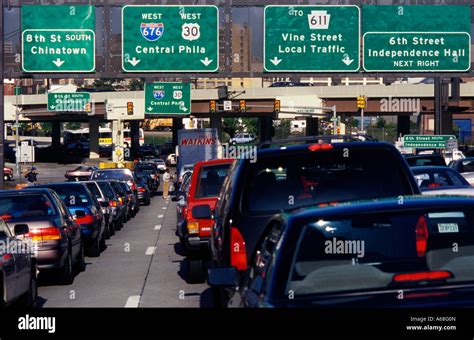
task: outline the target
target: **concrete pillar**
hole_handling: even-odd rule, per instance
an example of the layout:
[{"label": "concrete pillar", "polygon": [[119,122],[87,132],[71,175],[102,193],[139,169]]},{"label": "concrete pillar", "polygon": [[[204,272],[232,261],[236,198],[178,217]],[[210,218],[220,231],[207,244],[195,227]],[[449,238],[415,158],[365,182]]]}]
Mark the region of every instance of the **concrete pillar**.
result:
[{"label": "concrete pillar", "polygon": [[210,127],[213,128],[217,129],[218,137],[220,142],[222,142],[222,118],[220,115],[214,114],[210,117]]},{"label": "concrete pillar", "polygon": [[410,133],[410,116],[408,115],[398,115],[397,118],[397,137],[405,135]]},{"label": "concrete pillar", "polygon": [[441,134],[446,135],[452,135],[453,133],[453,114],[449,112],[445,111],[442,112],[441,121]]},{"label": "concrete pillar", "polygon": [[99,119],[94,117],[89,119],[89,135],[90,145],[89,158],[94,159],[96,159],[100,157],[99,152],[99,137],[100,139],[99,130]]},{"label": "concrete pillar", "polygon": [[306,136],[314,136],[319,135],[319,120],[318,118],[310,117],[306,117]]},{"label": "concrete pillar", "polygon": [[139,135],[139,121],[131,121],[130,124],[130,130],[131,146],[130,144],[131,150],[131,154],[133,158],[134,158],[138,157],[139,149],[140,146],[139,141],[140,136]]},{"label": "concrete pillar", "polygon": [[176,147],[178,144],[178,130],[183,129],[183,127],[182,118],[173,118],[172,135],[172,139],[173,147]]},{"label": "concrete pillar", "polygon": [[53,121],[52,124],[52,148],[56,150],[58,150],[60,149],[61,129],[61,122],[59,121]]},{"label": "concrete pillar", "polygon": [[259,132],[260,142],[270,141],[272,139],[274,132],[273,125],[273,121],[271,116],[266,116],[262,117],[259,117]]}]

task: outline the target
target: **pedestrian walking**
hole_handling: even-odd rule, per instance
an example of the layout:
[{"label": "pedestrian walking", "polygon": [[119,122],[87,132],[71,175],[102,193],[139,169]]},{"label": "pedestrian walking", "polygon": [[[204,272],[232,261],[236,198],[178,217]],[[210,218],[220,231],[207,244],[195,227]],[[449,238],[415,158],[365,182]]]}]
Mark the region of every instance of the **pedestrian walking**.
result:
[{"label": "pedestrian walking", "polygon": [[38,173],[36,167],[33,166],[30,170],[25,173],[25,177],[27,181],[27,185],[29,186],[31,185],[35,185],[37,181],[37,177]]},{"label": "pedestrian walking", "polygon": [[166,169],[165,173],[163,175],[163,199],[168,199],[169,197],[169,191],[171,179],[171,176],[169,172],[169,169]]}]

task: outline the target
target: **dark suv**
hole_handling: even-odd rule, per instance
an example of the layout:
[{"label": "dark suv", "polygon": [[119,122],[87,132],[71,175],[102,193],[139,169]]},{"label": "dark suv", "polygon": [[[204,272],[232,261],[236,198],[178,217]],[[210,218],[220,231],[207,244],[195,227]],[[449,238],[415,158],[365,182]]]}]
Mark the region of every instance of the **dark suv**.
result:
[{"label": "dark suv", "polygon": [[[236,267],[242,274],[247,268],[247,262],[263,232],[268,220],[276,213],[309,206],[326,206],[338,202],[356,200],[419,194],[419,189],[407,164],[397,149],[388,143],[370,142],[342,142],[340,143],[320,143],[274,147],[258,150],[256,161],[245,159],[234,162],[224,183],[214,214],[215,222],[211,235],[212,267]],[[220,290],[216,298],[223,302],[229,297]]]}]

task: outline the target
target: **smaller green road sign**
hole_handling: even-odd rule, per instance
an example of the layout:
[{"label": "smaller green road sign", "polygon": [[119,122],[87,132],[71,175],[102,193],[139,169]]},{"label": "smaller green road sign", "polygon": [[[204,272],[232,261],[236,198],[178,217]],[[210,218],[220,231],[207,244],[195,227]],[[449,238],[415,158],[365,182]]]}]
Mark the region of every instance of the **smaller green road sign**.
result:
[{"label": "smaller green road sign", "polygon": [[191,113],[191,88],[189,83],[182,83],[163,82],[159,83],[149,83],[145,84],[145,114],[181,114],[186,115]]},{"label": "smaller green road sign", "polygon": [[403,138],[403,143],[404,147],[415,148],[450,148],[454,145],[457,140],[454,135],[405,135]]},{"label": "smaller green road sign", "polygon": [[48,93],[48,111],[67,112],[80,112],[89,111],[91,99],[90,98],[90,93],[56,93]]}]

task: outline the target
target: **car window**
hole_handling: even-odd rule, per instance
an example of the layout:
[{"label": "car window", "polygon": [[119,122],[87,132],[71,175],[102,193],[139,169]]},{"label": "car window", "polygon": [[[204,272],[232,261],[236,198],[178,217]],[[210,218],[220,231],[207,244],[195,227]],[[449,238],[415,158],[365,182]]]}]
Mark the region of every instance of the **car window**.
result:
[{"label": "car window", "polygon": [[196,199],[197,198],[214,197],[218,195],[228,171],[230,163],[226,164],[222,164],[209,166],[204,166],[199,169],[197,185],[194,190]]},{"label": "car window", "polygon": [[114,193],[108,184],[104,182],[98,182],[98,184],[102,191],[108,199],[113,199],[115,195]]},{"label": "car window", "polygon": [[4,240],[7,238],[11,238],[12,236],[12,235],[6,223],[1,219],[0,220],[0,240]]},{"label": "car window", "polygon": [[419,187],[423,189],[428,188],[444,187],[470,185],[460,175],[456,175],[453,171],[426,171],[428,172],[415,171],[415,178]]},{"label": "car window", "polygon": [[40,194],[34,194],[30,195],[24,195],[6,196],[0,197],[0,217],[7,221],[13,218],[42,217],[47,216],[55,216],[55,211],[51,201],[46,195]]},{"label": "car window", "polygon": [[86,188],[81,185],[68,185],[62,186],[57,185],[48,187],[52,189],[57,193],[60,198],[68,207],[79,206],[90,206],[94,203],[88,192]]},{"label": "car window", "polygon": [[101,193],[99,189],[95,183],[86,183],[86,184],[88,188],[91,192],[97,198],[102,199],[102,197]]},{"label": "car window", "polygon": [[474,172],[474,161],[462,161],[462,168],[461,172]]},{"label": "car window", "polygon": [[125,172],[119,171],[95,171],[92,176],[91,179],[100,180],[104,180],[112,179],[124,181],[132,180],[133,176],[130,174]]},{"label": "car window", "polygon": [[351,157],[344,157],[345,153],[342,149],[311,153],[286,154],[282,155],[274,154],[270,156],[259,157],[256,163],[249,163],[249,169],[243,194],[243,210],[255,214],[271,214],[286,209],[292,209],[303,206],[334,202],[396,196],[413,193],[401,164],[391,151],[383,149],[348,149]]}]

